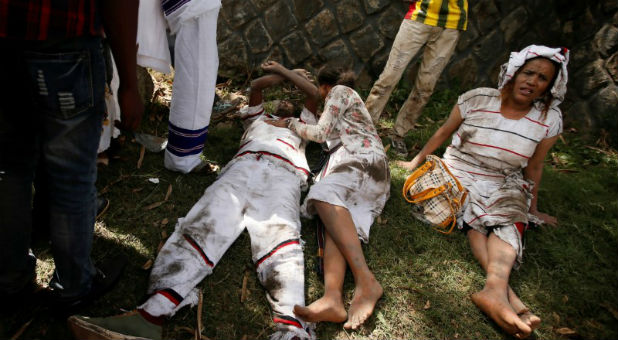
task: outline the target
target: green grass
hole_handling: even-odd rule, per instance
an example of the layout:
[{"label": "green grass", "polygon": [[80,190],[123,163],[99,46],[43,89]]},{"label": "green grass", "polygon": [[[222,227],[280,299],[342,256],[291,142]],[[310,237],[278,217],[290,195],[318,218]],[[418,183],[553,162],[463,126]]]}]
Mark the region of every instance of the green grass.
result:
[{"label": "green grass", "polygon": [[[618,182],[616,153],[590,148],[574,134],[565,132],[564,141],[558,142],[546,164],[539,200],[540,209],[559,218],[560,226],[538,228],[527,233],[524,264],[512,274],[511,285],[533,312],[543,318],[542,326],[534,333],[537,339],[577,338],[590,339],[618,339]],[[318,338],[424,339],[505,339],[509,337],[471,303],[468,296],[482,288],[485,276],[471,254],[465,236],[458,232],[442,235],[412,218],[410,206],[401,198],[401,189],[407,173],[391,165],[392,175],[391,197],[382,214],[383,224],[375,223],[372,228],[370,242],[364,249],[368,263],[383,286],[385,293],[374,314],[360,331],[346,332],[340,324],[320,324],[317,328]],[[144,299],[149,272],[141,267],[156,256],[158,246],[173,231],[176,219],[184,216],[205,190],[215,179],[214,175],[181,175],[163,169],[163,154],[146,153],[142,167],[136,168],[140,147],[128,138],[109,166],[100,170],[97,186],[111,201],[110,210],[97,225],[93,253],[95,260],[120,251],[129,255],[130,262],[118,286],[82,314],[95,316],[114,315],[133,308]],[[249,236],[244,232],[228,251],[213,273],[200,284],[204,297],[203,315],[204,335],[212,339],[266,338],[274,330],[267,301],[253,270]],[[25,322],[34,319],[20,338],[58,339],[70,337],[64,320],[44,313],[22,311],[0,321],[0,338],[10,338]],[[419,149],[449,113],[459,91],[442,91],[434,94],[420,121],[420,126],[406,137],[407,147]],[[242,131],[238,123],[230,122],[211,127],[205,157],[223,165],[234,155]],[[305,244],[307,301],[311,302],[320,297],[323,291],[321,280],[314,271],[316,246],[314,221],[304,220],[302,231]],[[164,330],[166,338],[189,339],[194,337],[180,327],[196,328],[196,308],[184,308],[167,323]],[[165,134],[167,107],[151,105],[141,130],[160,135]],[[38,273],[42,282],[49,278],[53,265],[48,249],[40,247],[35,250],[40,259]],[[406,95],[405,89],[396,91],[381,126],[388,127]],[[248,299],[240,303],[242,283],[248,272]],[[349,273],[345,283],[346,300],[352,297],[353,281]],[[163,201],[170,185],[173,189],[169,200],[158,207],[147,210],[148,205]],[[317,158],[318,146],[311,146],[308,151],[310,163]],[[561,335],[565,328],[575,331],[572,336]],[[148,178],[159,178],[159,184],[149,183]],[[266,96],[271,100],[283,91]]]}]

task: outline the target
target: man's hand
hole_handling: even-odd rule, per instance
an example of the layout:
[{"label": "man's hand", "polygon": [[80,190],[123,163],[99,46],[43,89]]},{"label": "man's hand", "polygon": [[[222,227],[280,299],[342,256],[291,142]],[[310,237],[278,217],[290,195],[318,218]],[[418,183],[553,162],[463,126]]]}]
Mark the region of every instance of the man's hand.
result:
[{"label": "man's hand", "polygon": [[310,81],[314,81],[312,79],[312,74],[308,71],[304,69],[293,69],[292,71],[296,73],[306,79]]},{"label": "man's hand", "polygon": [[280,74],[285,71],[287,70],[284,66],[275,61],[265,61],[261,66],[264,71],[274,73]]},{"label": "man's hand", "polygon": [[126,89],[122,87],[118,89],[118,99],[121,112],[121,121],[116,121],[115,126],[122,130],[134,131],[139,127],[142,117],[144,109],[138,90],[135,88]]}]

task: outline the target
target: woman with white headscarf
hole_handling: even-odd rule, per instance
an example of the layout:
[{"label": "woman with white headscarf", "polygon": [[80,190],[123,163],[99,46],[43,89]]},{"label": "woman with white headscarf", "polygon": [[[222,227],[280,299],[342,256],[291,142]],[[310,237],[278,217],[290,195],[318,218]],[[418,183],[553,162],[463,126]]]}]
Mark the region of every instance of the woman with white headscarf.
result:
[{"label": "woman with white headscarf", "polygon": [[562,115],[558,106],[566,94],[568,49],[531,45],[519,52],[512,52],[508,63],[502,66],[498,88],[477,88],[461,95],[447,120],[428,141],[421,151],[409,162],[399,162],[400,166],[414,170],[452,134],[452,141],[443,156],[444,161],[452,172],[469,192],[469,197],[458,218],[459,226],[467,232],[473,254],[486,272],[486,283],[484,289],[471,296],[473,302],[507,332],[519,338],[525,338],[540,325],[540,318],[530,312],[509,286],[508,281],[512,269],[521,263],[524,246],[522,240],[523,234],[529,223],[556,225],[558,219],[537,210],[538,189],[542,175],[544,159],[562,131]]}]

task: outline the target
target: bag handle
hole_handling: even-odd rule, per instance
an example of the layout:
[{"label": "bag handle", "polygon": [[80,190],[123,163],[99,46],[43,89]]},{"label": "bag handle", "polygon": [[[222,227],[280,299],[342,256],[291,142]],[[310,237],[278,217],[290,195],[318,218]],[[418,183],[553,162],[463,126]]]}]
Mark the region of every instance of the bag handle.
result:
[{"label": "bag handle", "polygon": [[403,194],[404,198],[410,202],[407,197],[408,197],[408,193],[410,188],[416,180],[417,179],[423,175],[433,167],[433,163],[431,161],[427,161],[420,167],[415,170],[406,180],[403,187]]}]

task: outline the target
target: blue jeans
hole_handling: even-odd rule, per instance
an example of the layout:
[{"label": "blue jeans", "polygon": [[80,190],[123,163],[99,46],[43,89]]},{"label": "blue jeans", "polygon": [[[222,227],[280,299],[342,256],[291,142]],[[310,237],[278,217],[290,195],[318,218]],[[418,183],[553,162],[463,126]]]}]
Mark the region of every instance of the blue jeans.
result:
[{"label": "blue jeans", "polygon": [[90,289],[95,270],[90,257],[96,210],[95,200],[96,158],[104,110],[105,62],[100,38],[88,37],[52,42],[12,42],[0,40],[0,66],[5,76],[0,86],[0,292],[8,294],[18,292],[35,278],[35,257],[29,252],[32,229],[33,202],[37,211],[43,212],[49,226],[51,247],[56,269],[53,282],[63,299],[84,296]]}]

